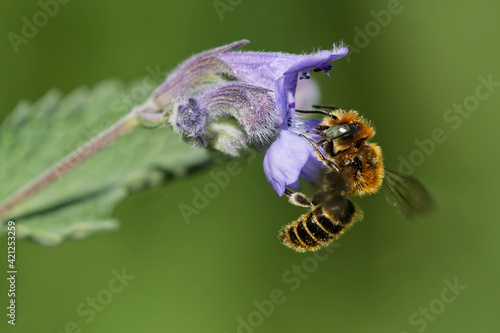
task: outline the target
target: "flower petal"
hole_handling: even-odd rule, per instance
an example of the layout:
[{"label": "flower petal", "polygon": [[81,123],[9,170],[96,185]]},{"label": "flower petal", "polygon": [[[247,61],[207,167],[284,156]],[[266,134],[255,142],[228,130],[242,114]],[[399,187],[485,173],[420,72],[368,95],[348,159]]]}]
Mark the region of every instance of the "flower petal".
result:
[{"label": "flower petal", "polygon": [[310,109],[314,105],[319,103],[320,97],[320,91],[318,86],[315,80],[311,79],[307,80],[300,80],[297,85],[296,90],[295,96],[296,104],[296,109]]},{"label": "flower petal", "polygon": [[[319,135],[313,134],[308,134],[304,132],[311,130],[315,130],[318,125],[324,120],[322,119],[309,119],[311,120],[303,121],[297,121],[295,127],[293,128],[294,132],[298,133],[302,133],[306,135],[307,135],[307,137],[313,141],[319,141],[320,139]],[[300,117],[297,118],[300,119]]]},{"label": "flower petal", "polygon": [[325,64],[341,58],[348,54],[348,47],[342,47],[340,48],[336,48],[332,51],[328,51],[324,50],[312,55],[303,56],[303,59],[302,59],[291,66],[283,75],[292,74],[296,74],[305,70],[316,67],[321,66]]},{"label": "flower petal", "polygon": [[295,183],[287,185],[290,188],[295,191],[298,191],[300,188],[300,180],[298,179]]},{"label": "flower petal", "polygon": [[344,47],[342,48],[336,48],[332,51],[321,51],[316,54],[312,55],[303,56],[303,59],[299,60],[295,63],[283,74],[284,78],[282,83],[282,87],[277,85],[280,80],[276,80],[275,92],[275,96],[281,98],[285,97],[286,102],[282,104],[286,109],[286,113],[280,109],[280,115],[286,114],[285,124],[289,127],[294,125],[294,113],[296,105],[295,100],[295,96],[298,78],[298,73],[316,67],[320,68],[328,73],[328,71],[324,68],[331,68],[330,62],[343,57],[348,53],[348,49]]},{"label": "flower petal", "polygon": [[323,162],[318,159],[317,154],[313,151],[310,155],[306,163],[302,169],[300,174],[300,178],[310,182],[316,182],[319,180],[320,176],[320,170],[325,168]]},{"label": "flower petal", "polygon": [[162,84],[156,88],[151,97],[158,108],[162,109],[170,106],[178,96],[191,96],[197,93],[201,87],[222,81],[224,77],[236,77],[237,75],[233,68],[220,59],[222,55],[242,46],[250,42],[247,40],[241,40],[230,44],[206,51],[193,56],[181,64],[174,71],[170,73]]},{"label": "flower petal", "polygon": [[286,108],[286,117],[285,124],[289,127],[294,125],[293,119],[294,121],[295,103],[295,95],[297,83],[298,79],[296,74],[294,75],[285,75],[283,82],[283,90],[284,90],[283,94],[286,98],[285,106]]},{"label": "flower petal", "polygon": [[294,133],[286,130],[282,130],[278,139],[271,144],[264,158],[264,171],[268,180],[278,194],[282,196],[285,190],[285,186],[294,184],[298,179],[302,169],[309,159],[313,148],[308,142]]},{"label": "flower petal", "polygon": [[293,120],[295,107],[295,95],[299,72],[316,68],[328,71],[331,67],[330,62],[340,58],[346,55],[349,50],[345,47],[339,47],[329,51],[320,51],[311,55],[297,55],[281,53],[241,52],[229,52],[220,55],[220,58],[234,70],[234,76],[239,80],[243,80],[253,85],[257,85],[266,88],[274,89],[275,97],[280,115],[281,121],[279,125],[286,129],[293,126]]},{"label": "flower petal", "polygon": [[274,90],[275,98],[278,108],[280,115],[280,119],[279,126],[282,126],[286,121],[288,115],[287,100],[285,93],[283,81],[284,81],[284,77],[280,77],[280,78],[276,80]]}]

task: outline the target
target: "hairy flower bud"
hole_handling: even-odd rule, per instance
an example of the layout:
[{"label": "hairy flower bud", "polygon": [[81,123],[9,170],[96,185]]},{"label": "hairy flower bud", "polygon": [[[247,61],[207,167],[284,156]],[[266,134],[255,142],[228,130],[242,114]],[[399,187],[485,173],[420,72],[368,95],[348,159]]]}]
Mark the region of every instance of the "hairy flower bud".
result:
[{"label": "hairy flower bud", "polygon": [[174,106],[173,111],[169,119],[170,125],[180,134],[190,138],[200,137],[203,132],[209,116],[209,111],[203,107],[199,105],[198,101],[194,98],[190,97],[185,100],[180,101]]},{"label": "hairy flower bud", "polygon": [[[182,135],[189,141],[195,144],[206,146],[207,140],[219,140],[213,147],[235,157],[241,149],[247,148],[247,144],[253,142],[265,143],[278,133],[280,119],[271,90],[238,82],[231,82],[215,86],[205,92],[199,94],[195,97],[181,98],[174,104],[171,115],[169,117],[169,122],[176,132]],[[228,119],[232,119],[230,129],[228,125]],[[207,127],[213,130],[208,136]],[[224,136],[220,141],[218,135]],[[217,123],[224,126],[218,127]],[[225,143],[229,147],[224,147]]]},{"label": "hairy flower bud", "polygon": [[200,97],[201,104],[208,109],[212,117],[216,119],[220,117],[229,116],[235,118],[247,134],[250,141],[259,141],[264,143],[276,135],[280,120],[279,113],[276,107],[272,90],[239,82],[231,82],[226,84],[218,86],[208,91]]},{"label": "hairy flower bud", "polygon": [[210,147],[221,152],[234,157],[239,156],[241,151],[247,148],[247,144],[248,138],[245,132],[241,128],[240,126],[230,119],[226,119],[225,121],[215,122],[211,124],[207,127],[207,134],[210,139],[209,142]]},{"label": "hairy flower bud", "polygon": [[224,46],[203,52],[190,58],[179,66],[178,68],[168,75],[166,79],[154,92],[152,98],[156,105],[162,109],[167,108],[180,96],[192,96],[203,90],[207,86],[219,83],[226,80],[234,80],[238,77],[236,73],[227,63],[220,59],[221,54],[231,51],[250,42],[246,40],[242,40]]}]

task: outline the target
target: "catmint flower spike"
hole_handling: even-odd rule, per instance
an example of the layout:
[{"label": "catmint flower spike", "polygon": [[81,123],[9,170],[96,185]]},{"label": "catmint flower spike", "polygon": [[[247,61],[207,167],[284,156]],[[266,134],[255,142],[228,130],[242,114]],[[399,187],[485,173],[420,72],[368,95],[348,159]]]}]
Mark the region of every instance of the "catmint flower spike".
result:
[{"label": "catmint flower spike", "polygon": [[[309,54],[296,55],[276,52],[270,53],[233,51],[249,41],[241,40],[191,57],[170,74],[162,85],[154,92],[150,101],[163,111],[164,118],[183,139],[194,144],[218,150],[232,156],[238,156],[242,150],[251,145],[270,145],[264,158],[264,172],[269,182],[280,196],[284,194],[286,186],[296,187],[300,178],[310,181],[316,181],[319,177],[319,170],[323,167],[311,145],[298,135],[314,130],[319,120],[308,121],[295,115],[296,104],[311,107],[306,103],[314,103],[314,97],[319,95],[315,84],[307,84],[315,73],[324,72],[328,74],[333,68],[331,62],[341,58],[348,53],[348,48],[334,45],[333,50],[324,50]],[[301,89],[307,96],[299,94]],[[298,85],[299,77],[304,79]]]}]

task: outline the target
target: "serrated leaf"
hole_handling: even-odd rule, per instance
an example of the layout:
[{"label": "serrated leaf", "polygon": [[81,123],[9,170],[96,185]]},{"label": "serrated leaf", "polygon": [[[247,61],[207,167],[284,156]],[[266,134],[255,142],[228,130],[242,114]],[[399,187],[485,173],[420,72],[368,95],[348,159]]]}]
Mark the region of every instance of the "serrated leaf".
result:
[{"label": "serrated leaf", "polygon": [[[138,128],[124,136],[49,186],[16,207],[3,219],[1,233],[5,232],[5,221],[11,219],[16,221],[17,238],[30,238],[40,244],[51,246],[58,245],[66,239],[82,239],[98,231],[111,230],[118,228],[118,221],[112,217],[113,208],[118,202],[131,193],[162,184],[175,178],[180,177],[208,162],[209,156],[204,149],[194,149],[185,143],[169,128],[152,129]],[[100,84],[90,91],[84,88],[76,90],[64,98],[58,91],[51,91],[34,104],[20,103],[17,107],[0,126],[0,203],[48,168],[118,120],[131,109],[130,101],[138,90],[127,88],[115,81],[108,81]]]}]

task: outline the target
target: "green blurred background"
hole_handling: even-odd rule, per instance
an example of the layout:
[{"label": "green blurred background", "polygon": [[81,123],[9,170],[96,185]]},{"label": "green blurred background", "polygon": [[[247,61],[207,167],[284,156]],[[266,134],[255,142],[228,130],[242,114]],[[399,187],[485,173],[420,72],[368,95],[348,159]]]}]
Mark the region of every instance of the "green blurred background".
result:
[{"label": "green blurred background", "polygon": [[[310,254],[298,254],[281,245],[277,238],[278,229],[304,212],[276,195],[263,176],[262,155],[248,163],[190,224],[185,223],[179,210],[180,203],[192,204],[194,187],[200,189],[212,181],[207,172],[126,199],[114,212],[123,225],[117,233],[98,234],[82,242],[68,242],[58,248],[44,248],[24,240],[17,245],[18,285],[17,327],[7,326],[5,313],[7,284],[1,279],[1,331],[34,332],[205,332],[499,332],[500,286],[497,198],[498,132],[500,97],[499,86],[455,129],[442,118],[449,108],[472,99],[481,76],[500,82],[498,1],[403,1],[397,6],[390,1],[253,1],[221,0],[227,7],[221,19],[212,1],[153,1],[129,2],[114,0],[70,1],[16,53],[7,37],[8,32],[21,33],[23,15],[30,19],[42,7],[34,0],[19,2],[5,1],[0,4],[1,49],[0,114],[2,120],[22,98],[33,101],[55,86],[66,93],[81,85],[91,86],[111,76],[128,82],[147,75],[146,68],[157,65],[165,71],[194,53],[246,37],[252,42],[246,50],[297,52],[324,49],[341,40],[352,46],[350,58],[335,62],[333,78],[315,75],[322,88],[322,103],[357,109],[377,126],[376,141],[384,148],[386,166],[398,169],[400,156],[407,159],[417,148],[415,140],[430,139],[433,129],[442,128],[447,137],[415,170],[415,174],[432,192],[440,209],[435,216],[415,223],[408,222],[386,204],[381,194],[357,200],[366,216],[342,237],[325,261],[318,261]],[[103,297],[115,270],[123,270],[135,278],[88,322],[90,315],[80,316],[75,310],[90,297]],[[255,302],[266,305],[275,289],[283,294],[271,313],[259,314]],[[395,12],[386,26],[377,25],[373,14],[389,8]],[[445,280],[452,282],[468,287],[451,301]],[[369,41],[356,38],[357,31],[369,28]],[[292,272],[294,265],[310,271],[307,275]],[[1,254],[0,267],[5,271],[6,258]],[[222,171],[227,165],[219,164],[212,169]],[[239,318],[254,326],[241,326]],[[2,253],[7,249],[2,239]]]}]

